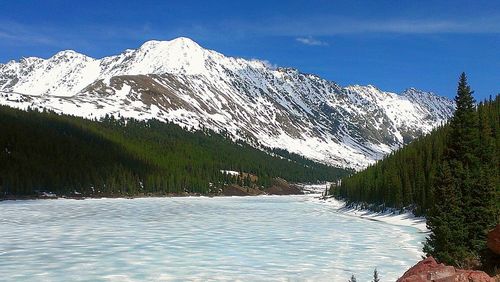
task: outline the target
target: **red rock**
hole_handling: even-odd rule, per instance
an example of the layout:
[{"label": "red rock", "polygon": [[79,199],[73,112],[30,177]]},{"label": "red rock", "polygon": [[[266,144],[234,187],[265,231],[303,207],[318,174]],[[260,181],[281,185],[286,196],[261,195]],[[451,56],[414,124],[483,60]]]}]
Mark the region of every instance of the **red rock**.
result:
[{"label": "red rock", "polygon": [[483,271],[463,270],[457,270],[457,274],[451,277],[449,277],[453,279],[445,280],[441,281],[443,282],[452,281],[459,281],[484,282],[493,282],[496,280],[495,279],[489,276],[484,272]]},{"label": "red rock", "polygon": [[488,233],[487,245],[490,250],[499,255],[500,255],[500,224],[498,224],[495,228]]},{"label": "red rock", "polygon": [[457,269],[451,266],[447,266],[443,264],[438,264],[433,257],[428,257],[421,261],[404,273],[402,277],[397,280],[397,282],[432,282],[430,281],[439,282],[495,282],[495,280],[482,271],[463,270]]}]

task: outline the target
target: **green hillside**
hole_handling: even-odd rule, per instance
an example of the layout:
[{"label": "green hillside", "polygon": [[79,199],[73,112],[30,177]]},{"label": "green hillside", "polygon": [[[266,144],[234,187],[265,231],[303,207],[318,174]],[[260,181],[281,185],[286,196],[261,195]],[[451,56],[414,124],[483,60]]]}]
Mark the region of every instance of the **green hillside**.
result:
[{"label": "green hillside", "polygon": [[145,193],[161,194],[186,192],[207,194],[216,192],[223,186],[230,183],[249,184],[250,179],[238,179],[220,172],[223,170],[232,170],[250,173],[256,175],[258,179],[254,185],[265,187],[269,186],[272,178],[280,177],[292,182],[308,182],[334,180],[347,174],[346,170],[319,164],[282,150],[267,150],[273,154],[265,153],[241,142],[234,142],[224,136],[208,130],[191,132],[176,125],[153,120],[144,122],[106,117],[99,121],[92,121],[76,117],[32,110],[22,111],[0,105],[0,195],[31,195],[38,191],[49,191],[61,194],[77,192],[89,196],[135,195]]}]

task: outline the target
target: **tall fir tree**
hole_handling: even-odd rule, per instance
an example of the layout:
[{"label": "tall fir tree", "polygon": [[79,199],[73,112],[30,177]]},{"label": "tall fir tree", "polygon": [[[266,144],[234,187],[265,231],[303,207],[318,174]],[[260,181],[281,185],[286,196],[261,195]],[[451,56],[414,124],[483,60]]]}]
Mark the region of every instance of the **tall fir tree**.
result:
[{"label": "tall fir tree", "polygon": [[479,142],[478,125],[478,117],[477,117],[475,101],[472,95],[473,92],[467,82],[467,78],[465,73],[462,73],[459,79],[457,94],[455,98],[456,108],[454,115],[451,120],[450,125],[451,129],[449,133],[450,137],[448,140],[448,150],[446,158],[462,162],[465,166],[470,168],[478,164],[476,154],[477,146]]},{"label": "tall fir tree", "polygon": [[455,177],[462,193],[463,211],[468,236],[467,237],[468,248],[477,259],[480,252],[486,248],[486,235],[489,229],[494,226],[496,213],[494,207],[495,174],[497,170],[493,166],[494,150],[489,122],[480,109],[476,110],[475,102],[470,88],[467,83],[466,75],[461,74],[456,100],[457,109],[451,123],[450,154],[451,162],[455,164],[454,171]]},{"label": "tall fir tree", "polygon": [[489,115],[485,115],[481,106],[477,108],[469,85],[465,73],[461,73],[456,98],[456,111],[450,123],[450,132],[442,170],[435,183],[435,205],[428,218],[428,224],[432,234],[427,241],[424,249],[427,253],[435,256],[438,260],[460,266],[473,261],[479,261],[480,255],[486,248],[486,235],[489,229],[493,228],[498,221],[498,213],[495,194],[498,183],[497,176],[498,170],[492,132],[490,126]]},{"label": "tall fir tree", "polygon": [[[455,99],[456,106],[456,110],[450,124],[450,135],[447,146],[448,151],[445,158],[450,164],[452,174],[456,181],[455,185],[459,188],[462,196],[461,202],[463,211],[466,207],[470,207],[473,203],[475,183],[479,177],[479,160],[477,156],[479,141],[478,119],[476,111],[475,101],[472,95],[473,92],[468,84],[466,75],[463,72],[460,77],[457,92]],[[474,224],[475,216],[469,213],[465,215],[465,225]]]}]

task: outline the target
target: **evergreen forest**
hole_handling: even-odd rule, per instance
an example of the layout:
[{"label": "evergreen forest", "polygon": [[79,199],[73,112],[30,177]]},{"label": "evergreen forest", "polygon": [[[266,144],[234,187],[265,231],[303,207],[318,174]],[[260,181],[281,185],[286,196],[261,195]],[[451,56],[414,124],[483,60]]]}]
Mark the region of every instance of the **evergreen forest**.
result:
[{"label": "evergreen forest", "polygon": [[[89,120],[77,117],[30,109],[25,111],[0,105],[0,196],[28,196],[47,191],[62,195],[103,196],[131,196],[145,194],[159,195],[188,193],[217,194],[224,185],[233,184],[268,187],[274,178],[281,178],[293,182],[331,181],[347,174],[346,170],[317,163],[286,151],[263,148],[264,152],[238,141],[232,141],[227,133],[218,133],[205,129],[196,131],[188,130],[177,125],[156,120],[141,121],[107,116],[99,120]],[[245,173],[246,177],[240,177],[226,173],[227,170]]]},{"label": "evergreen forest", "polygon": [[456,111],[450,121],[427,135],[398,150],[364,170],[343,178],[340,184],[331,187],[330,192],[337,198],[345,200],[348,205],[379,211],[390,209],[411,211],[418,215],[426,215],[427,225],[431,232],[424,246],[424,251],[442,262],[461,267],[476,267],[481,264],[485,270],[491,266],[491,256],[486,246],[486,233],[500,223],[500,185],[499,181],[500,167],[499,161],[500,143],[500,96],[478,103],[473,99],[473,92],[468,84],[464,72],[460,77],[455,99]]}]

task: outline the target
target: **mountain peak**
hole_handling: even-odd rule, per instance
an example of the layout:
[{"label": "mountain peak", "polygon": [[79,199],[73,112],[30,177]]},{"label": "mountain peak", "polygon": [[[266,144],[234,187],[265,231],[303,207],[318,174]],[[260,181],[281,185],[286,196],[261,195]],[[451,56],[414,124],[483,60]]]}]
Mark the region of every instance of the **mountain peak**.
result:
[{"label": "mountain peak", "polygon": [[188,46],[195,46],[200,47],[200,45],[193,40],[187,37],[178,37],[168,41],[173,44],[178,44]]},{"label": "mountain peak", "polygon": [[166,41],[158,40],[151,40],[147,41],[139,48],[140,50],[161,49],[179,49],[188,50],[203,49],[200,45],[191,39],[186,37],[180,37],[170,40]]},{"label": "mountain peak", "polygon": [[208,128],[218,131],[226,131],[234,139],[248,140],[251,144],[284,149],[328,164],[360,169],[415,137],[427,132],[451,116],[454,102],[416,90],[408,90],[407,97],[380,90],[371,85],[367,86],[354,85],[343,88],[317,76],[304,74],[295,69],[287,68],[269,69],[264,61],[227,57],[215,51],[205,49],[189,38],[180,37],[167,41],[149,40],[137,49],[130,49],[114,56],[94,59],[70,50],[60,52],[48,60],[38,59],[28,59],[24,62],[0,65],[0,104],[23,108],[29,107],[44,108],[74,114],[89,118],[103,117],[107,114],[140,119],[157,119],[176,123],[191,128]]},{"label": "mountain peak", "polygon": [[74,58],[78,57],[83,58],[91,58],[83,54],[77,52],[73,50],[62,50],[64,51],[60,51],[53,56],[51,57],[54,58],[63,58],[61,57],[68,58]]},{"label": "mountain peak", "polygon": [[201,74],[205,72],[205,60],[207,56],[207,51],[191,39],[184,37],[180,37],[169,41],[165,41],[153,40],[145,42],[141,47],[134,52],[134,60],[130,62],[134,64],[129,70],[133,73],[140,74],[157,73],[181,73],[191,75]]}]

